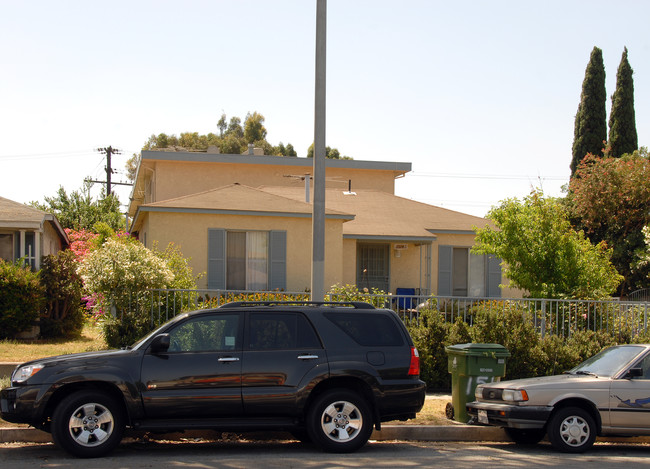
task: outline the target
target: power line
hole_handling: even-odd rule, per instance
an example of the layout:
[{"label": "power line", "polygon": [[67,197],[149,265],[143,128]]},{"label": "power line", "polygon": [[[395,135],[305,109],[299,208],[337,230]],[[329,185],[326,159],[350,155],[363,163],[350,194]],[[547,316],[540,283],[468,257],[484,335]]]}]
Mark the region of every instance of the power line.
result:
[{"label": "power line", "polygon": [[30,159],[40,159],[58,157],[79,157],[87,155],[93,152],[91,150],[81,150],[77,151],[60,152],[52,153],[47,153],[27,154],[19,155],[21,154],[7,155],[0,155],[0,160],[7,160]]},{"label": "power line", "polygon": [[111,156],[121,154],[121,150],[115,149],[111,146],[96,149],[96,151],[106,155],[107,163],[105,168],[106,172],[106,181],[101,181],[91,180],[91,182],[104,183],[106,184],[106,194],[108,197],[111,193],[111,188],[112,184],[117,185],[122,185],[131,186],[134,184],[128,183],[121,183],[123,182],[115,183],[111,183],[111,176],[115,172],[111,166]]},{"label": "power line", "polygon": [[517,179],[526,180],[534,179],[553,180],[564,181],[569,179],[568,177],[550,176],[538,176],[514,175],[500,175],[478,174],[447,173],[424,173],[412,172],[405,175],[407,177],[421,177],[444,178],[473,179],[498,179],[513,180]]}]

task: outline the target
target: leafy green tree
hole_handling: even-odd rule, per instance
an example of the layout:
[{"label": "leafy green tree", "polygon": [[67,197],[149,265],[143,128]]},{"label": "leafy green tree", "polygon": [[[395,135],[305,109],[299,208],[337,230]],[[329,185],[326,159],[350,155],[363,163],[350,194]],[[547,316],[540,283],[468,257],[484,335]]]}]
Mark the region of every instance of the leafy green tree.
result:
[{"label": "leafy green tree", "polygon": [[125,226],[125,219],[120,210],[120,201],[114,193],[106,197],[103,189],[99,198],[93,199],[90,194],[92,184],[89,180],[85,180],[82,188],[78,191],[74,191],[68,194],[64,188],[60,187],[56,195],[52,197],[45,197],[45,204],[31,201],[30,205],[56,215],[63,228],[69,228],[75,230],[90,229],[98,222],[105,222],[115,231]]},{"label": "leafy green tree", "polygon": [[[294,148],[290,143],[285,146],[281,143],[277,146],[271,145],[266,139],[267,131],[264,125],[264,116],[256,112],[247,114],[243,128],[240,118],[235,116],[228,121],[226,115],[222,114],[218,122],[219,135],[211,133],[204,135],[194,132],[181,133],[180,137],[163,133],[156,135],[151,135],[144,145],[142,150],[151,150],[180,147],[182,149],[198,151],[206,151],[209,146],[213,145],[219,147],[221,154],[247,154],[249,144],[253,143],[255,147],[264,149],[264,155],[285,156],[298,156]],[[134,177],[137,169],[138,158],[135,154],[127,163],[127,171],[130,177]]]},{"label": "leafy green tree", "polygon": [[220,137],[223,137],[228,125],[227,126],[226,113],[222,114],[217,124],[218,129],[219,127],[220,133]]},{"label": "leafy green tree", "polygon": [[604,242],[613,249],[612,262],[625,279],[620,289],[621,295],[648,285],[647,275],[650,271],[650,266],[635,269],[636,251],[644,247],[642,228],[650,223],[650,183],[650,161],[647,155],[647,149],[643,147],[631,155],[625,155],[620,158],[599,158],[589,157],[584,159],[570,183],[567,202],[571,215],[578,227],[582,229],[593,242]]},{"label": "leafy green tree", "polygon": [[545,197],[541,191],[535,190],[522,201],[515,199],[507,199],[498,207],[491,209],[487,216],[495,225],[476,230],[476,243],[471,252],[479,254],[493,254],[503,260],[504,273],[514,287],[526,290],[530,297],[549,298],[603,298],[613,293],[622,279],[610,261],[611,252],[604,244],[592,245],[583,233],[572,229],[566,208],[556,199]]},{"label": "leafy green tree", "polygon": [[601,49],[594,47],[588,64],[585,73],[579,107],[575,117],[575,125],[573,146],[572,151],[573,155],[571,163],[571,174],[574,174],[581,160],[589,153],[602,157],[602,150],[607,137],[606,95],[605,82],[605,71]]},{"label": "leafy green tree", "polygon": [[129,181],[131,182],[135,181],[136,176],[138,167],[140,162],[141,156],[140,154],[133,153],[133,155],[129,158],[125,164],[126,174]]},{"label": "leafy green tree", "polygon": [[628,61],[628,52],[625,47],[617,73],[616,89],[612,97],[612,106],[609,123],[610,129],[609,134],[610,156],[617,158],[625,154],[632,154],[638,147],[638,142],[635,119],[634,96],[633,71]]},{"label": "leafy green tree", "polygon": [[241,125],[241,118],[237,117],[232,117],[229,122],[229,124],[225,134],[227,136],[232,135],[238,138],[244,138],[244,131]]},{"label": "leafy green tree", "polygon": [[[328,146],[326,148],[326,158],[331,159],[345,159],[350,160],[354,158],[347,156],[342,156],[337,148],[332,148]],[[308,149],[307,154],[307,158],[313,158],[314,154],[314,144],[312,143]]]},{"label": "leafy green tree", "polygon": [[263,124],[265,119],[264,116],[254,111],[252,114],[248,113],[245,120],[244,127],[244,140],[248,143],[254,143],[260,141],[266,141],[267,131]]}]

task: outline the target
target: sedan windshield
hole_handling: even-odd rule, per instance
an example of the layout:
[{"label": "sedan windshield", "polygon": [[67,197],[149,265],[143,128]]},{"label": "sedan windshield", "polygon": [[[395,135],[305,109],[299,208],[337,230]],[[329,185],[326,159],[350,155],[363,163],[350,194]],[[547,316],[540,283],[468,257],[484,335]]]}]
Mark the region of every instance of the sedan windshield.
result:
[{"label": "sedan windshield", "polygon": [[608,377],[614,376],[633,360],[633,359],[646,350],[644,346],[628,345],[608,348],[588,359],[568,372],[572,374],[581,374]]}]

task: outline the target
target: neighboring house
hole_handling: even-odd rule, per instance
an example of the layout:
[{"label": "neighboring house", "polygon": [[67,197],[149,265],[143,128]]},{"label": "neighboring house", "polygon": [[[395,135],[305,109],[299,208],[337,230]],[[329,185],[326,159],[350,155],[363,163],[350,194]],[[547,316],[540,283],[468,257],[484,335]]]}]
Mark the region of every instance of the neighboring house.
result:
[{"label": "neighboring house", "polygon": [[[143,151],[132,194],[129,215],[132,219],[131,232],[150,248],[156,241],[162,249],[170,242],[178,244],[196,272],[207,272],[199,288],[304,291],[309,288],[311,271],[311,192],[308,184],[314,161],[306,158],[167,151]],[[346,160],[326,160],[325,288],[335,284],[355,284],[361,289],[374,287],[388,292],[483,297],[502,297],[499,260],[470,254],[475,234],[472,227],[485,227],[485,219],[394,196],[394,181],[411,170],[411,163]]]},{"label": "neighboring house", "polygon": [[5,198],[0,197],[0,258],[13,262],[18,259],[25,258],[26,262],[35,270],[39,270],[41,266],[41,260],[43,256],[55,253],[69,246],[69,241],[65,232],[54,215]]}]

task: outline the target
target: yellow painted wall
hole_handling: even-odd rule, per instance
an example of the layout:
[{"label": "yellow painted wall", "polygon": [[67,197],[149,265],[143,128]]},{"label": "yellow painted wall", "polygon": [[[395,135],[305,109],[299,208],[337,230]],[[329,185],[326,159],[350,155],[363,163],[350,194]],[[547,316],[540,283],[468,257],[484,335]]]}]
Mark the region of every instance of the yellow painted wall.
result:
[{"label": "yellow painted wall", "polygon": [[357,241],[353,239],[343,239],[343,251],[342,249],[343,256],[343,272],[340,283],[343,285],[349,284],[350,285],[356,285],[356,280],[357,262],[356,255],[357,257],[356,245]]},{"label": "yellow painted wall", "polygon": [[[155,161],[146,163],[145,168],[154,168],[155,174],[152,191],[146,183],[145,201],[149,202],[148,197],[152,193],[152,201],[161,201],[205,191],[235,183],[256,187],[264,185],[279,186],[304,187],[305,182],[293,176],[300,176],[313,173],[310,167],[300,167],[248,164],[185,162]],[[394,175],[393,171],[356,169],[326,168],[327,187],[348,190],[348,180],[352,179],[352,189],[370,189],[394,193]],[[149,177],[150,170],[143,170],[145,177]]]},{"label": "yellow painted wall", "polygon": [[[415,288],[417,292],[417,288],[427,289],[428,287],[425,283],[424,275],[426,270],[424,263],[425,257],[424,251],[425,247],[422,247],[422,266],[420,260],[421,253],[420,246],[410,243],[397,243],[406,245],[408,249],[396,251],[394,248],[396,243],[391,243],[390,255],[391,275],[391,283],[390,288],[391,292],[395,293],[397,288]],[[422,280],[419,279],[422,274]]]},{"label": "yellow painted wall", "polygon": [[[195,274],[207,272],[208,228],[240,230],[287,230],[287,290],[301,292],[309,288],[311,283],[311,218],[303,218],[195,214],[148,212],[144,218],[149,218],[148,222],[143,223],[143,231],[147,232],[147,247],[151,247],[153,241],[158,241],[160,248],[164,248],[170,241],[179,245],[184,256],[191,258],[190,264]],[[326,288],[340,280],[342,273],[342,220],[328,219],[325,226],[326,234],[325,284]],[[207,288],[207,276],[203,276],[199,281],[198,288]]]}]

